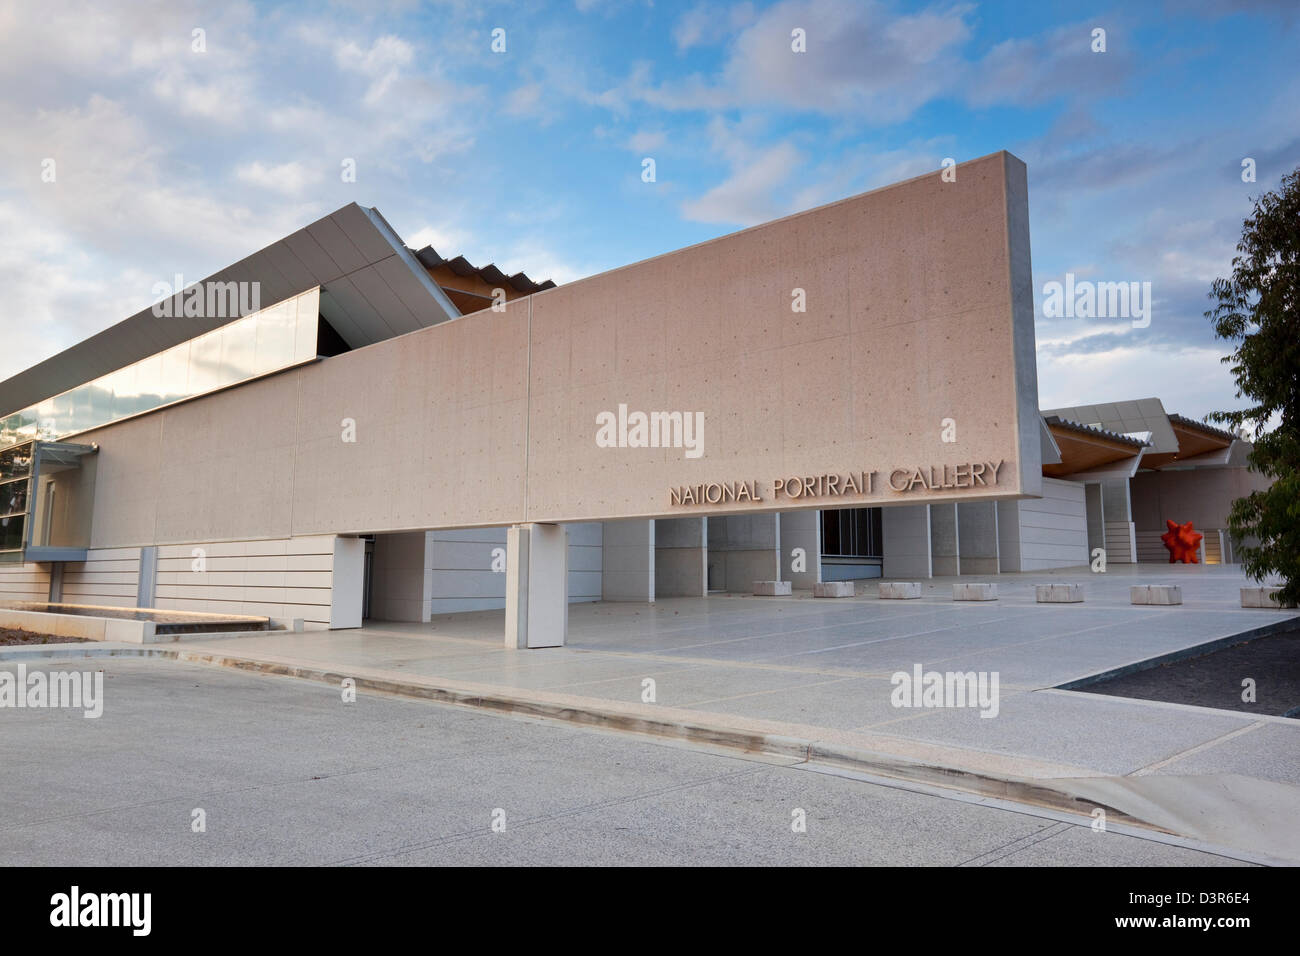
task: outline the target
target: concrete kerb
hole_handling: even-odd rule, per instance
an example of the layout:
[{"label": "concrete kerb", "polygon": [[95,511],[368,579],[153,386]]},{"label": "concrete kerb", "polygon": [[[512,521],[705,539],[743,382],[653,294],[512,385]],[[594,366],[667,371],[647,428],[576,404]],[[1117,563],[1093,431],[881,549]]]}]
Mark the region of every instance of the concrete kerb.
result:
[{"label": "concrete kerb", "polygon": [[556,704],[506,692],[488,693],[349,674],[298,665],[181,651],[162,653],[185,662],[210,664],[339,686],[345,677],[354,680],[356,689],[488,710],[499,713],[690,742],[715,747],[823,763],[903,780],[929,784],[1088,816],[1100,805],[1111,819],[1165,833],[1172,832],[1130,815],[1117,808],[1080,800],[1077,796],[1033,780],[1008,775],[1000,777],[959,767],[931,764],[898,756],[809,739],[713,725],[704,722],[650,718],[618,703],[593,701],[582,706]]},{"label": "concrete kerb", "polygon": [[1054,687],[1058,690],[1077,690],[1105,680],[1147,670],[1170,663],[1207,654],[1221,649],[1293,629],[1300,624],[1300,617],[1274,622],[1201,644],[1181,649],[1090,674]]},{"label": "concrete kerb", "polygon": [[0,663],[25,659],[61,660],[101,657],[153,657],[188,663],[214,665],[254,673],[300,679],[338,687],[346,677],[353,680],[358,690],[487,710],[497,713],[688,742],[728,750],[789,758],[806,763],[816,763],[1087,816],[1100,805],[1113,820],[1164,833],[1172,833],[1114,807],[1086,801],[1042,781],[914,760],[900,755],[864,750],[836,743],[716,725],[699,720],[658,719],[638,712],[630,705],[595,700],[581,706],[554,703],[505,692],[470,691],[434,684],[420,684],[287,663],[169,648],[129,646],[109,647],[102,645],[41,645],[0,650]]}]

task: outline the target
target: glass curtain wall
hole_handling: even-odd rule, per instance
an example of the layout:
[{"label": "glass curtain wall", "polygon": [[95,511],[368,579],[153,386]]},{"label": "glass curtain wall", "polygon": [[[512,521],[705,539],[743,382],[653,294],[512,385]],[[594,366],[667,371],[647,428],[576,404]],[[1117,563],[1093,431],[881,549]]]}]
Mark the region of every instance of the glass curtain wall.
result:
[{"label": "glass curtain wall", "polygon": [[56,396],[0,419],[0,448],[36,439],[55,440],[315,359],[319,319],[319,289],[312,289]]}]

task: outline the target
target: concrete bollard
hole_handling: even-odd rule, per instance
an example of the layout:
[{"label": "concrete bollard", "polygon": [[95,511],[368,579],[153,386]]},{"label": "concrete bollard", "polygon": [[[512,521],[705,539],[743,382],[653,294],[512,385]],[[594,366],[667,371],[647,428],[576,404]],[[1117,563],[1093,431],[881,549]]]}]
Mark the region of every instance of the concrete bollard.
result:
[{"label": "concrete bollard", "polygon": [[921,584],[917,582],[882,582],[879,587],[879,598],[899,600],[916,599],[921,597]]},{"label": "concrete bollard", "polygon": [[815,598],[851,598],[855,596],[855,588],[852,581],[833,581],[831,582],[822,582],[814,584],[813,593]]},{"label": "concrete bollard", "polygon": [[1173,585],[1137,585],[1130,588],[1131,605],[1150,605],[1169,606],[1182,604],[1181,586]]},{"label": "concrete bollard", "polygon": [[1083,584],[1051,584],[1049,585],[1038,585],[1035,587],[1036,603],[1080,603],[1084,601]]},{"label": "concrete bollard", "polygon": [[792,594],[792,584],[788,581],[755,581],[753,592],[755,596],[788,596]]},{"label": "concrete bollard", "polygon": [[996,583],[954,583],[953,588],[953,601],[990,601],[997,600],[998,596]]},{"label": "concrete bollard", "polygon": [[1266,587],[1244,587],[1240,589],[1240,600],[1242,608],[1264,608],[1277,609],[1281,607],[1276,597],[1281,587],[1264,586]]}]

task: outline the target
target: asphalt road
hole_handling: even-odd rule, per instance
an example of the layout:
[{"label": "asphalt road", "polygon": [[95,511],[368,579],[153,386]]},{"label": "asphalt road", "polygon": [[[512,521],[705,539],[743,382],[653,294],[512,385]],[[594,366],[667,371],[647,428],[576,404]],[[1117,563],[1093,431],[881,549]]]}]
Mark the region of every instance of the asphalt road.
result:
[{"label": "asphalt road", "polygon": [[[363,694],[346,704],[338,687],[167,661],[98,659],[38,667],[44,671],[104,669],[103,715],[87,720],[79,709],[0,709],[0,865],[878,865],[1233,865],[1231,858],[1010,809],[920,793],[809,768],[425,702]],[[807,829],[797,833],[791,824],[802,816]]]}]

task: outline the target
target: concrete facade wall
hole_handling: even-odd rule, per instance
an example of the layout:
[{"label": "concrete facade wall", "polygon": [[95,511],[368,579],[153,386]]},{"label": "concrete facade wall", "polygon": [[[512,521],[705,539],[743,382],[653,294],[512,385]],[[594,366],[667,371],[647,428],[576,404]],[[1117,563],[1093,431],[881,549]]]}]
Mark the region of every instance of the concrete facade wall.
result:
[{"label": "concrete facade wall", "polygon": [[625,521],[605,522],[603,528],[602,563],[602,599],[608,601],[623,601],[652,603],[655,599],[655,523],[653,519],[632,519]]},{"label": "concrete facade wall", "polygon": [[[330,627],[334,599],[335,541],[334,536],[309,536],[301,538],[160,546],[158,550],[158,567],[154,603],[157,608],[220,613],[259,615],[284,620],[302,618],[310,629]],[[337,599],[347,601],[350,596],[341,588]]]},{"label": "concrete facade wall", "polygon": [[[1032,317],[1021,288],[1029,273],[1023,164],[1005,152],[960,165],[956,183],[928,175],[528,297],[256,381],[75,436],[99,444],[92,548],[109,548],[493,526],[525,522],[574,522],[705,513],[711,506],[671,506],[668,488],[705,481],[881,471],[874,493],[838,495],[836,506],[976,498],[1032,491],[1039,466],[1038,436],[1025,440],[1024,408],[1036,398],[1032,356]],[[704,414],[703,455],[687,458],[684,449],[598,447],[596,418],[622,405],[634,410]],[[1005,461],[996,485],[892,491],[885,480],[891,470],[985,461]],[[962,453],[941,442],[935,423],[975,398],[981,414],[962,421]],[[777,500],[769,496],[736,510],[774,511],[821,507],[821,499]],[[791,313],[794,288],[803,289],[807,312]],[[851,388],[826,389],[827,381],[854,383]]]},{"label": "concrete facade wall", "polygon": [[86,562],[68,562],[64,564],[62,587],[62,603],[131,607],[139,606],[141,548],[123,548],[118,549],[99,549],[88,551]]},{"label": "concrete facade wall", "polygon": [[1019,513],[1020,570],[1028,571],[1088,564],[1087,522],[1084,485],[1080,483],[1048,478],[1043,478],[1042,499],[1026,499],[1015,502]]},{"label": "concrete facade wall", "polygon": [[[482,528],[427,532],[430,543],[430,615],[478,610],[500,609],[506,606],[506,571],[493,571],[494,551],[499,550],[503,559],[498,566],[505,567],[503,558],[507,545],[507,528]],[[602,546],[602,529],[599,523],[568,524],[568,599],[571,604],[601,600]],[[373,607],[371,616],[380,619]]]},{"label": "concrete facade wall", "polygon": [[655,523],[655,588],[657,597],[682,596],[702,596],[707,593],[706,538],[706,518],[702,516],[676,519],[657,519]]},{"label": "concrete facade wall", "polygon": [[22,565],[6,566],[0,567],[0,601],[47,601],[50,590],[50,566],[28,563]]},{"label": "concrete facade wall", "polygon": [[[465,611],[505,608],[506,588],[505,555],[507,544],[506,528],[486,528],[429,532],[431,564],[430,609],[432,615]],[[493,571],[494,552],[499,548],[497,566],[504,570]]]},{"label": "concrete facade wall", "polygon": [[425,532],[408,532],[395,534],[377,535],[374,543],[369,613],[371,618],[380,620],[417,622],[429,620],[432,583],[433,543]]},{"label": "concrete facade wall", "polygon": [[568,552],[567,556],[568,570],[568,603],[587,603],[602,600],[602,556],[603,526],[599,521],[564,525],[568,535]]},{"label": "concrete facade wall", "polygon": [[1191,520],[1198,530],[1227,528],[1232,501],[1256,490],[1265,490],[1270,484],[1267,478],[1252,470],[1240,467],[1140,472],[1130,481],[1132,517],[1136,530],[1165,532],[1167,519],[1182,523]]},{"label": "concrete facade wall", "polygon": [[710,588],[743,593],[750,593],[756,580],[778,580],[781,566],[781,539],[778,513],[755,515],[712,516],[706,519],[707,542],[708,584]]},{"label": "concrete facade wall", "polygon": [[888,578],[927,578],[933,576],[931,557],[930,508],[926,505],[883,508],[882,515],[883,559],[882,576]]}]

